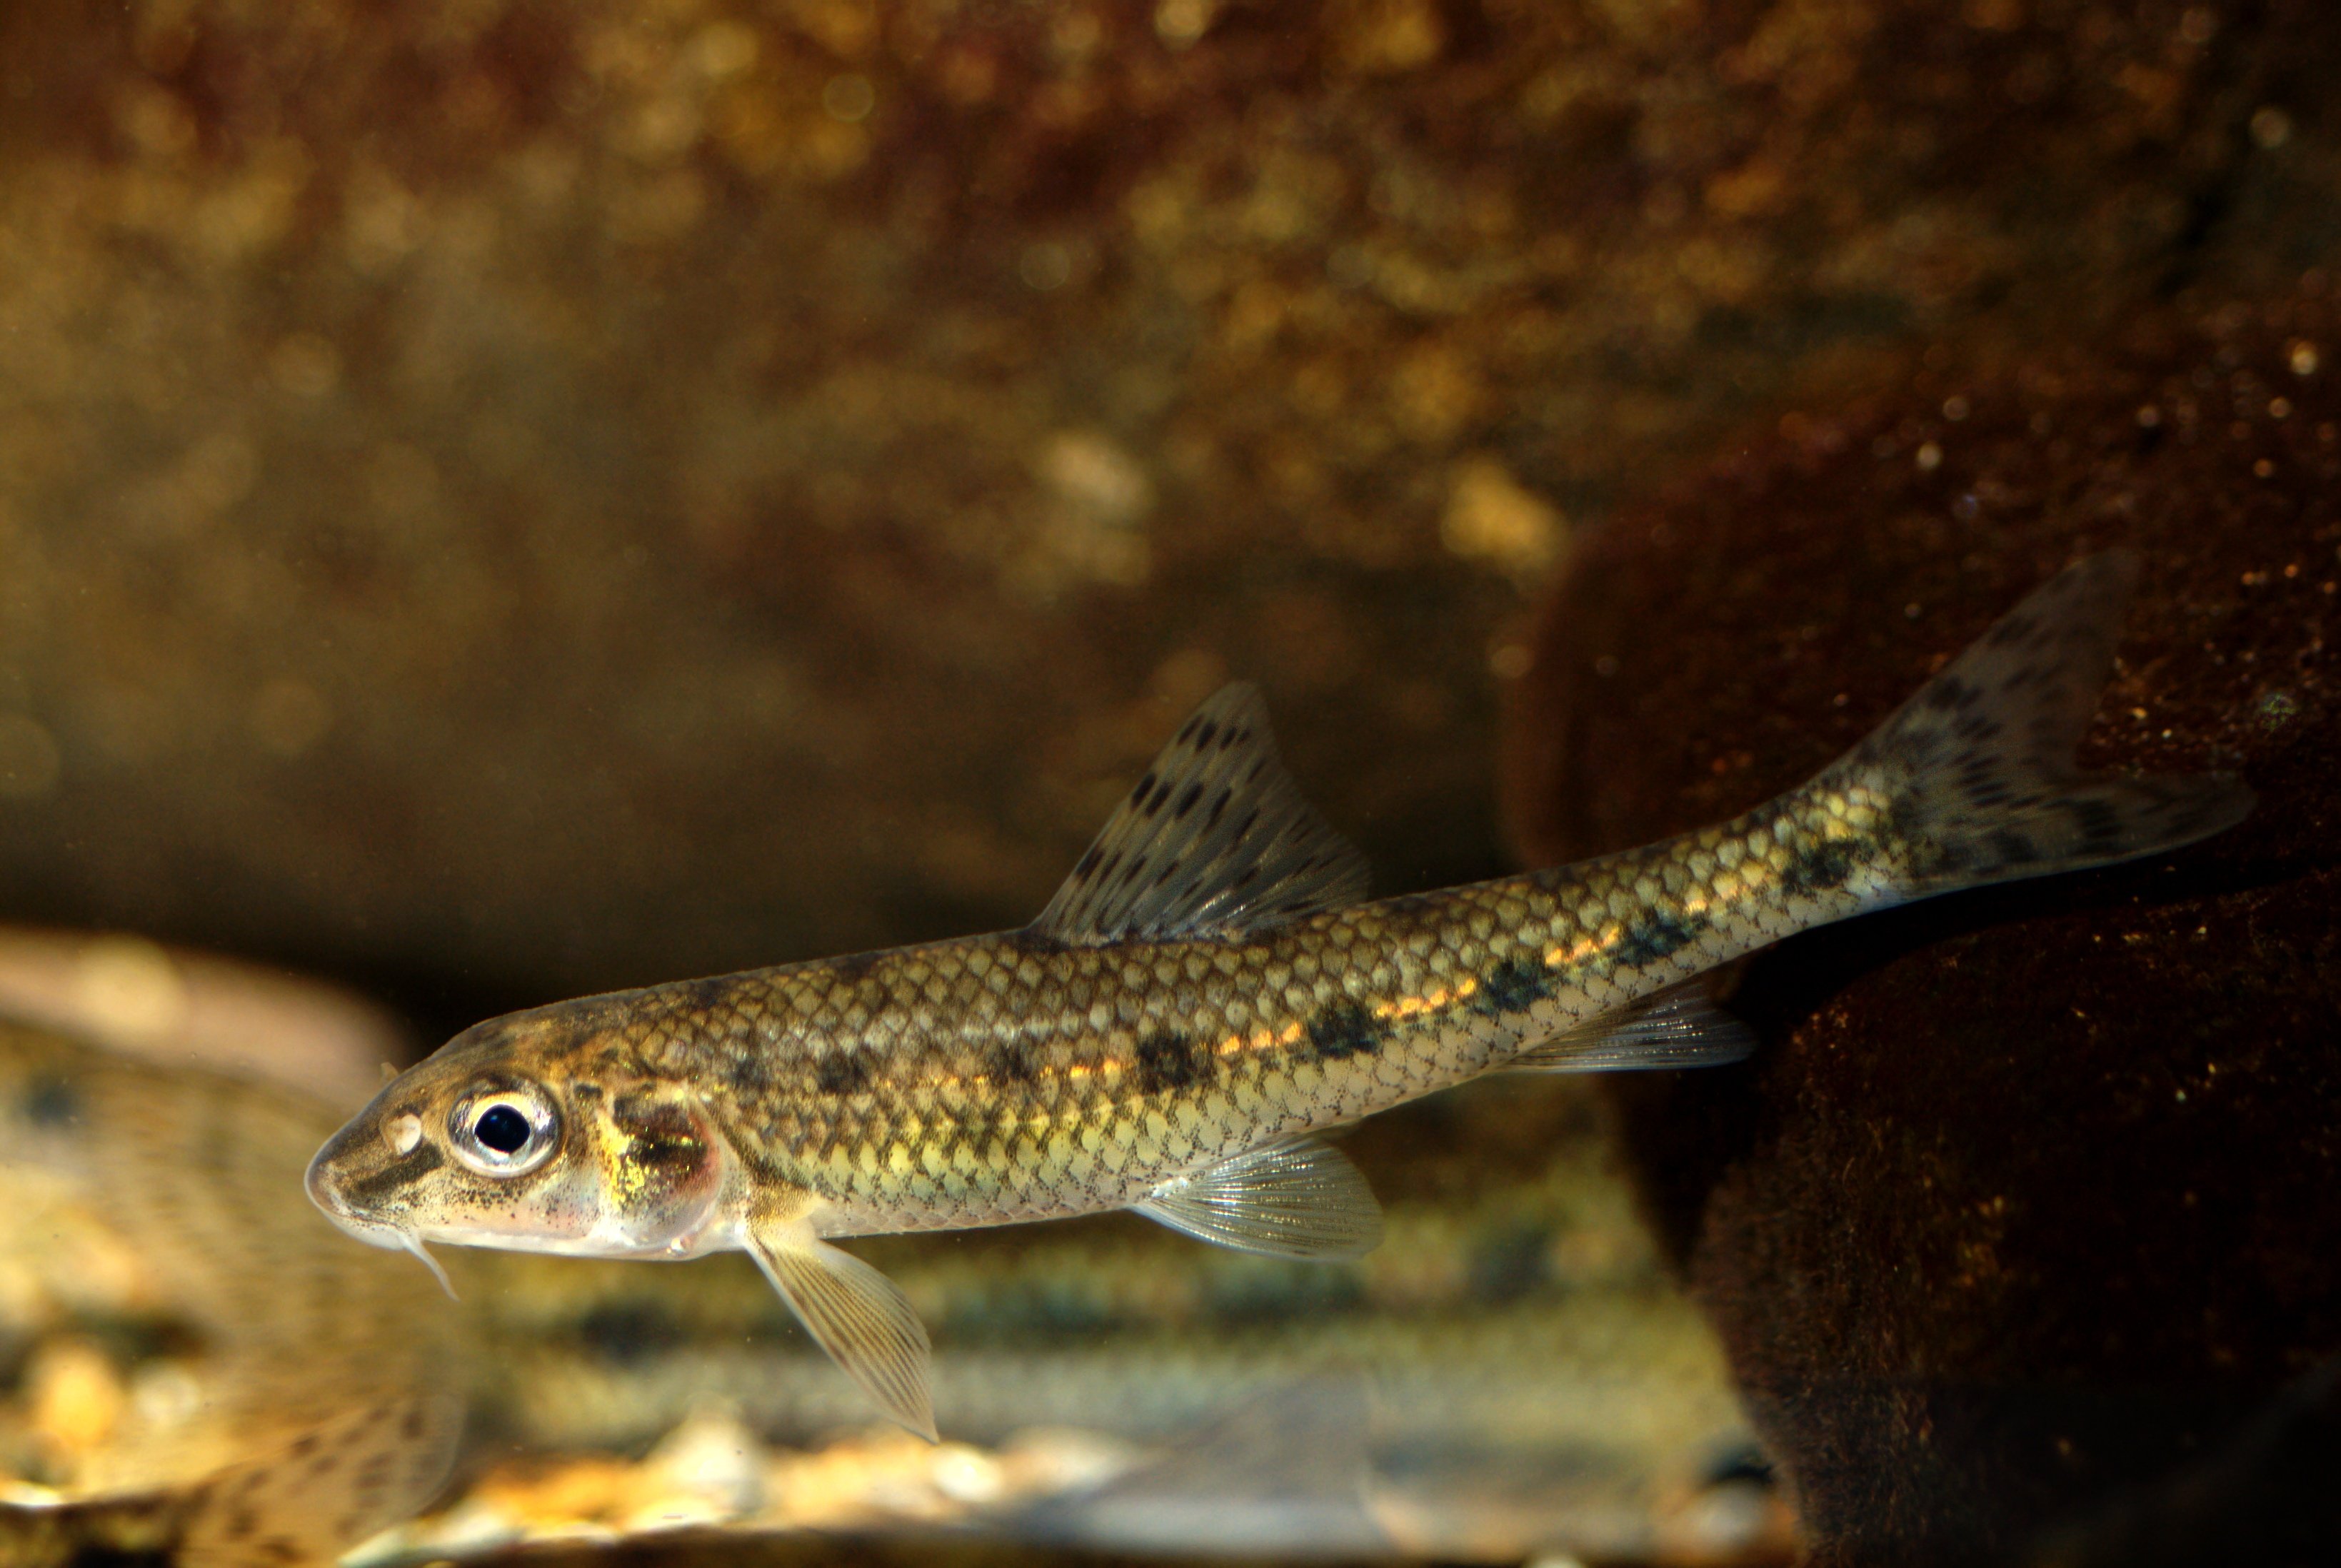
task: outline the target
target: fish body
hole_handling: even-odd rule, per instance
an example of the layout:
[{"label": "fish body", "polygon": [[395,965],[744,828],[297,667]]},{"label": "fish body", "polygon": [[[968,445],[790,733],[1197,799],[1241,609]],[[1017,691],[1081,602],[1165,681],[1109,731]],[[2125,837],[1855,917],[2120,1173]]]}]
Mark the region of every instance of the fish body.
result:
[{"label": "fish body", "polygon": [[460,1331],[436,1292],[416,1274],[349,1246],[294,1194],[293,1180],[342,1112],[294,1091],[195,1066],[133,1059],[46,1028],[0,1019],[0,1340],[35,1365],[60,1354],[104,1365],[68,1414],[44,1410],[27,1387],[0,1396],[0,1468],[54,1491],[58,1506],[0,1506],[0,1564],[136,1561],[198,1568],[283,1568],[324,1562],[421,1505],[448,1471],[462,1419],[462,1392],[446,1376],[460,1362]]},{"label": "fish body", "polygon": [[1258,694],[1231,686],[1187,720],[1034,925],[1020,930],[571,1001],[480,1024],[393,1085],[318,1154],[309,1189],[344,1228],[384,1246],[446,1241],[600,1255],[685,1257],[732,1246],[749,1250],[822,1345],[896,1419],[931,1436],[924,1331],[897,1288],[829,1240],[872,1233],[963,1228],[1129,1207],[1207,1241],[1284,1256],[1354,1257],[1379,1240],[1379,1212],[1355,1167],[1314,1135],[1489,1071],[1676,1067],[1737,1058],[1751,1042],[1696,986],[1700,972],[1803,929],[1955,888],[2107,863],[2185,844],[2239,820],[2251,796],[2231,779],[2084,777],[2071,760],[2107,673],[2136,563],[2117,553],[2082,561],[2047,584],[1850,752],[1806,785],[1725,823],[1639,849],[1467,887],[1365,903],[1363,859],[1306,804],[1278,763]]}]

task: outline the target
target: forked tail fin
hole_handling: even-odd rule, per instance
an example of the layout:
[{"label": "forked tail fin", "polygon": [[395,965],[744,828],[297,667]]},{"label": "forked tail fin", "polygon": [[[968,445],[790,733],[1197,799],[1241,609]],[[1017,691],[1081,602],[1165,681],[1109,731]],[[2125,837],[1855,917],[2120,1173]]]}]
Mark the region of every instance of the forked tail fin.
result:
[{"label": "forked tail fin", "polygon": [[1858,780],[1883,792],[1908,869],[1896,877],[1899,896],[1911,899],[1963,888],[2108,864],[2175,849],[2234,826],[2251,810],[2254,794],[2232,775],[2089,775],[2077,769],[2074,753],[2112,669],[2118,630],[2138,574],[2137,556],[2112,550],[2074,563],[2020,603],[1822,777]]}]

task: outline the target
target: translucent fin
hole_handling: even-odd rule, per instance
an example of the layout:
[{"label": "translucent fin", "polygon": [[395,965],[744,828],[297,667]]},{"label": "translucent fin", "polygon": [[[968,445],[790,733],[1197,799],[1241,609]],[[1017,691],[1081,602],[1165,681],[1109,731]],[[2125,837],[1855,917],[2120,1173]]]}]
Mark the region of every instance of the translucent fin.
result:
[{"label": "translucent fin", "polygon": [[816,1342],[889,1417],[931,1442],[938,1440],[930,1389],[930,1341],[922,1324],[899,1287],[878,1269],[846,1253],[804,1234],[779,1234],[760,1226],[748,1250]]},{"label": "translucent fin", "polygon": [[415,1512],[438,1490],[449,1469],[462,1423],[463,1401],[452,1393],[435,1392],[372,1401],[337,1411],[272,1454],[243,1462],[207,1481],[189,1517],[177,1562],[184,1568],[231,1568],[330,1563],[348,1548]]},{"label": "translucent fin", "polygon": [[2138,574],[2137,556],[2115,550],[2074,563],[2031,595],[1904,705],[1828,774],[1884,775],[1911,863],[1900,887],[1908,897],[2116,862],[2174,849],[2232,827],[2251,810],[2253,793],[2230,775],[2154,776],[2084,775],[2073,757],[2112,668],[2118,628]]},{"label": "translucent fin", "polygon": [[1503,1070],[1543,1073],[1684,1068],[1739,1061],[1753,1052],[1757,1042],[1748,1026],[1718,1008],[1696,978],[1665,989],[1634,1006],[1595,1017],[1530,1047],[1507,1063]]},{"label": "translucent fin", "polygon": [[402,1232],[399,1236],[400,1245],[420,1260],[433,1277],[451,1302],[459,1300],[457,1294],[443,1268],[427,1250],[421,1239],[411,1233]]},{"label": "translucent fin", "polygon": [[1091,946],[1132,938],[1161,940],[1241,934],[1355,903],[1367,890],[1367,862],[1303,799],[1278,759],[1262,699],[1250,684],[1226,686],[1195,711],[1116,811],[1031,929],[1069,945]]},{"label": "translucent fin", "polygon": [[1372,1389],[1364,1371],[1332,1365],[1293,1373],[1282,1385],[1211,1414],[1171,1438],[1161,1452],[1093,1489],[1058,1493],[1011,1516],[1010,1527],[1019,1539],[1188,1560],[1212,1557],[1324,1561],[1333,1557],[1387,1561],[1398,1549],[1370,1502],[1377,1434]]},{"label": "translucent fin", "polygon": [[1296,1258],[1337,1259],[1360,1256],[1378,1245],[1382,1232],[1379,1206],[1363,1176],[1344,1155],[1313,1137],[1301,1137],[1267,1145],[1197,1173],[1162,1185],[1134,1208],[1139,1214],[1197,1238],[1240,1251]]}]

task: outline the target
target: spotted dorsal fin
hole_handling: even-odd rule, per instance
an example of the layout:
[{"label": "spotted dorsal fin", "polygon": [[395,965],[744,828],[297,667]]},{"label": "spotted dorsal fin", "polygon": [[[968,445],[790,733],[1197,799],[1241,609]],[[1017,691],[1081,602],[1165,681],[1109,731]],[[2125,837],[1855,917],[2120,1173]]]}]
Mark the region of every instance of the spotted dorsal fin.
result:
[{"label": "spotted dorsal fin", "polygon": [[1354,903],[1366,892],[1366,860],[1305,801],[1278,759],[1263,701],[1255,687],[1237,682],[1221,690],[1193,713],[1117,810],[1031,928],[1036,933],[1070,945],[1092,946],[1127,939],[1163,940],[1243,935]]}]

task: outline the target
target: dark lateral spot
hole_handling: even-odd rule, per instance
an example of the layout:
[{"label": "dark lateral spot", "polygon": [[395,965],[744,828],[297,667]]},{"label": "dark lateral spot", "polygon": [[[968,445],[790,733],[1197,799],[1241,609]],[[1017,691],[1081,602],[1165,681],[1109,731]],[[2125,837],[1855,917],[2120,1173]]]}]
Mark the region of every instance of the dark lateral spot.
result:
[{"label": "dark lateral spot", "polygon": [[1031,1041],[1021,1038],[1010,1038],[998,1041],[986,1056],[986,1073],[994,1084],[1029,1087],[1041,1077],[1041,1064]]},{"label": "dark lateral spot", "polygon": [[1308,1022],[1308,1036],[1312,1049],[1320,1059],[1338,1060],[1375,1049],[1383,1038],[1383,1027],[1355,1000],[1344,997],[1332,1002]]},{"label": "dark lateral spot", "polygon": [[1706,923],[1703,918],[1686,918],[1669,911],[1659,910],[1648,912],[1627,929],[1616,954],[1619,963],[1632,967],[1645,966],[1666,958],[1690,944]]},{"label": "dark lateral spot", "polygon": [[1541,966],[1516,958],[1502,960],[1482,978],[1479,988],[1470,1003],[1475,1011],[1491,1017],[1524,1012],[1549,994],[1548,975]]},{"label": "dark lateral spot", "polygon": [[1135,1046],[1140,1087],[1147,1094],[1164,1094],[1188,1088],[1203,1080],[1207,1075],[1207,1065],[1194,1042],[1175,1031],[1165,1029],[1146,1036]]},{"label": "dark lateral spot", "polygon": [[823,1095],[837,1097],[857,1094],[868,1089],[872,1075],[872,1066],[865,1053],[848,1049],[833,1049],[820,1057],[815,1067],[815,1087]]},{"label": "dark lateral spot", "polygon": [[25,1115],[33,1126],[45,1127],[67,1126],[80,1115],[80,1097],[73,1086],[63,1078],[44,1076],[33,1081],[24,1100]]},{"label": "dark lateral spot", "polygon": [[1798,846],[1783,875],[1783,887],[1794,896],[1841,887],[1855,868],[1859,858],[1853,841],[1824,839]]}]

